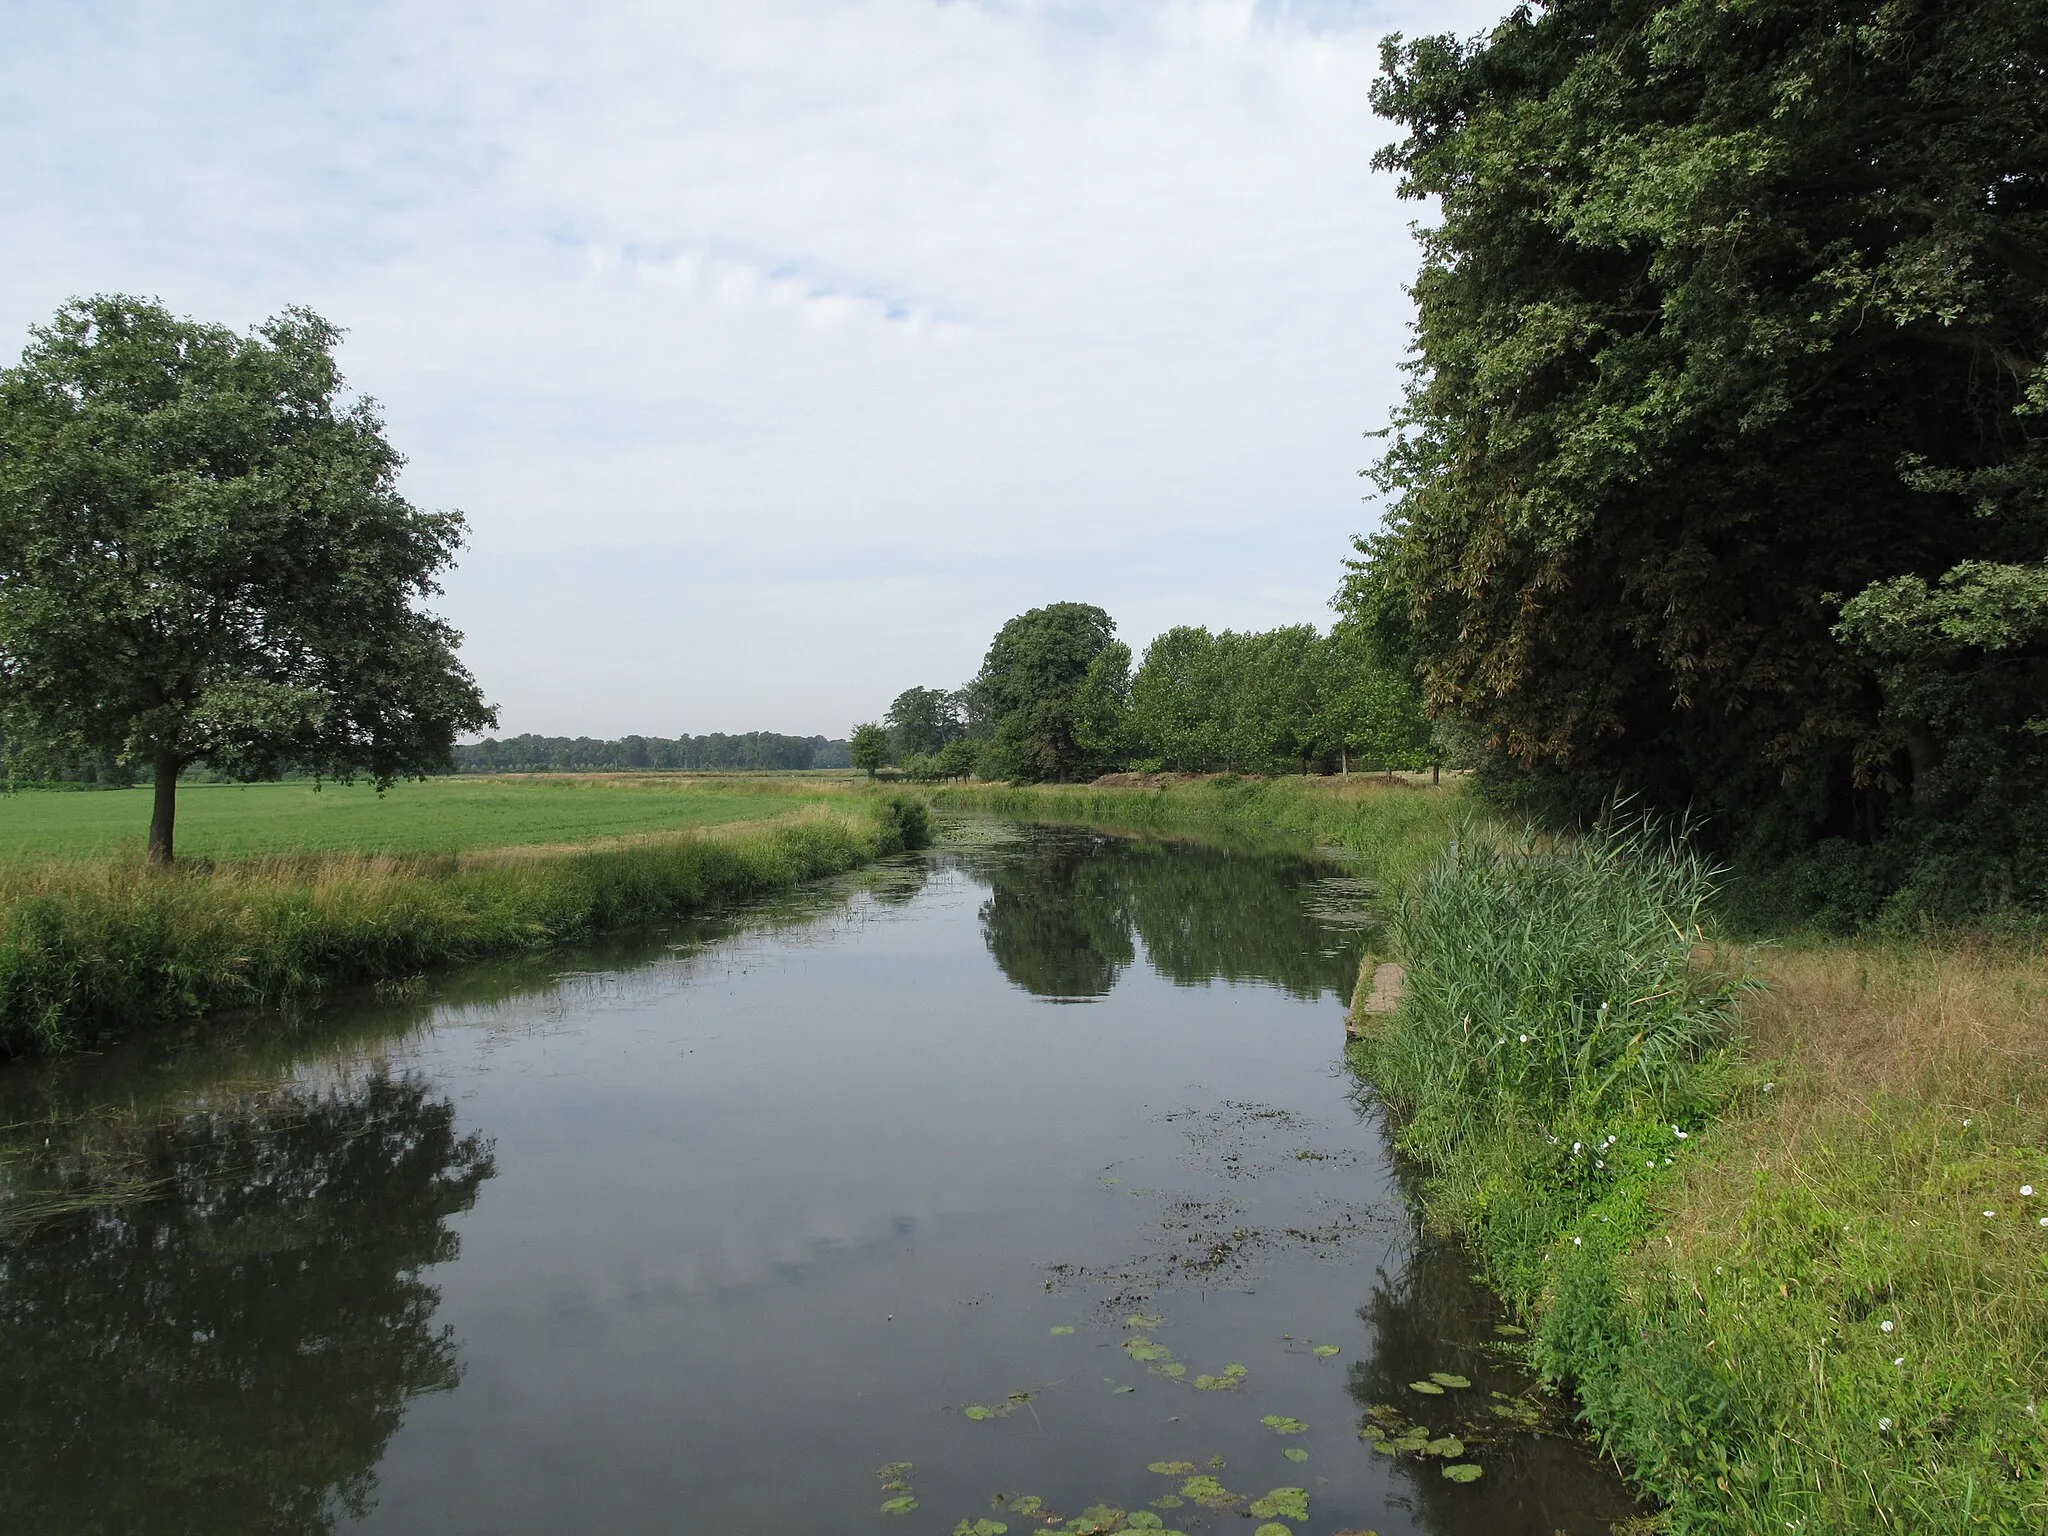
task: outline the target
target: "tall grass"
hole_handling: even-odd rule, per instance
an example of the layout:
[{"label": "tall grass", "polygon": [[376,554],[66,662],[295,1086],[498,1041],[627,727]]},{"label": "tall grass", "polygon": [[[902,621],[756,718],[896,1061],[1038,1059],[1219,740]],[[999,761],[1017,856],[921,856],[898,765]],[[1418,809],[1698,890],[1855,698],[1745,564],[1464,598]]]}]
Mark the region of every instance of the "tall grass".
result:
[{"label": "tall grass", "polygon": [[[1827,1036],[1843,1012],[1843,956],[1805,962],[1769,955],[1782,989],[1768,992],[1716,965],[1701,930],[1715,874],[1676,840],[1639,825],[1569,842],[1467,836],[1410,885],[1393,925],[1408,984],[1400,1010],[1355,1048],[1357,1064],[1397,1113],[1397,1140],[1422,1165],[1432,1219],[1462,1234],[1489,1278],[1531,1322],[1534,1363],[1577,1389],[1587,1418],[1630,1474],[1664,1503],[1672,1532],[2037,1532],[2048,1528],[2048,1227],[2048,1170],[2038,1076],[1997,1067],[1985,1052],[1898,1049],[1909,1036],[1942,1034],[1941,982],[1887,982],[1855,1027]],[[1867,955],[1855,965],[1867,994],[1872,968]],[[1917,995],[1920,1018],[1893,1019]],[[2021,1030],[1994,1035],[2016,1049]]]},{"label": "tall grass", "polygon": [[760,821],[582,850],[406,857],[335,855],[261,859],[161,872],[130,858],[59,862],[0,871],[0,1055],[63,1052],[222,1008],[279,1002],[336,985],[409,974],[433,965],[546,946],[745,898],[839,871],[929,839],[924,804],[902,796],[875,797]]}]

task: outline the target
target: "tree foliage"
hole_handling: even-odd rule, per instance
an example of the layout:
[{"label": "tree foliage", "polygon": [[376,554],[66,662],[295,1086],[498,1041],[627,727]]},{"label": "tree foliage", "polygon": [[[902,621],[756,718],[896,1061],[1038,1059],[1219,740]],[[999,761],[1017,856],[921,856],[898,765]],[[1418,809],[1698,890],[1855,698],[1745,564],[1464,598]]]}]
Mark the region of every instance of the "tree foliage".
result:
[{"label": "tree foliage", "polygon": [[1387,536],[1367,558],[1404,607],[1431,705],[1484,726],[1498,775],[1577,813],[1621,789],[1712,812],[1759,851],[1787,852],[1826,838],[1968,848],[1973,867],[2014,872],[2039,845],[2048,689],[2048,385],[2048,11],[2030,0],[1707,3],[1703,0],[1556,0],[1520,7],[1483,38],[1389,41],[1374,104],[1407,131],[1379,160],[1442,213],[1425,234],[1412,388],[1378,477],[1393,496]]},{"label": "tree foliage", "polygon": [[972,714],[988,733],[981,769],[984,775],[1021,781],[1070,780],[1097,770],[1097,755],[1083,740],[1090,727],[1077,720],[1077,705],[1097,658],[1113,644],[1115,624],[1106,612],[1092,605],[1064,602],[1034,609],[1007,622],[996,635],[969,690]]},{"label": "tree foliage", "polygon": [[817,736],[799,737],[764,731],[661,738],[632,735],[617,739],[548,737],[531,734],[455,746],[453,756],[458,771],[483,773],[651,771],[801,770],[850,767],[846,741]]},{"label": "tree foliage", "polygon": [[849,755],[851,766],[872,778],[889,760],[888,734],[879,723],[868,722],[856,726],[849,736]]},{"label": "tree foliage", "polygon": [[370,401],[341,405],[335,328],[306,310],[289,310],[247,335],[176,318],[155,303],[119,296],[73,301],[33,333],[19,365],[0,372],[0,707],[11,733],[79,757],[111,754],[150,765],[158,786],[151,856],[170,858],[176,776],[196,762],[238,777],[269,777],[288,764],[379,783],[447,767],[454,735],[496,721],[454,653],[460,636],[421,608],[462,543],[461,515],[417,510],[395,490],[399,459]]},{"label": "tree foliage", "polygon": [[883,720],[889,733],[892,756],[900,763],[914,756],[934,755],[967,733],[966,706],[959,695],[945,689],[920,687],[905,689],[892,703]]}]

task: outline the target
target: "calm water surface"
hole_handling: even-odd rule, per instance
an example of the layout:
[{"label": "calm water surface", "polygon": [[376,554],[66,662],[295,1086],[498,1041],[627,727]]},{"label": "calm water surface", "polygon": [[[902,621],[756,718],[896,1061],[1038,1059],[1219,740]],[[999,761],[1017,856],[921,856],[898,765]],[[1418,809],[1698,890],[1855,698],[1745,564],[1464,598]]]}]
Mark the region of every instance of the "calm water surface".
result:
[{"label": "calm water surface", "polygon": [[[1,1528],[18,1536],[88,1533],[944,1533],[988,1519],[1020,1532],[1124,1508],[1183,1531],[1251,1531],[1250,1500],[1303,1489],[1309,1516],[1280,1518],[1291,1532],[1598,1533],[1631,1509],[1619,1486],[1567,1436],[1547,1432],[1456,1255],[1419,1238],[1376,1119],[1341,1066],[1342,1016],[1366,893],[1337,865],[991,824],[938,849],[770,907],[577,956],[467,971],[420,993],[80,1061],[0,1071]],[[1459,1436],[1463,1454],[1386,1456],[1360,1440],[1375,1411],[1385,1432]],[[1179,1502],[1192,1473],[1243,1499],[1228,1511]],[[1472,1385],[1420,1393],[1432,1370]],[[1480,1466],[1476,1482],[1447,1481],[1447,1462]]]}]

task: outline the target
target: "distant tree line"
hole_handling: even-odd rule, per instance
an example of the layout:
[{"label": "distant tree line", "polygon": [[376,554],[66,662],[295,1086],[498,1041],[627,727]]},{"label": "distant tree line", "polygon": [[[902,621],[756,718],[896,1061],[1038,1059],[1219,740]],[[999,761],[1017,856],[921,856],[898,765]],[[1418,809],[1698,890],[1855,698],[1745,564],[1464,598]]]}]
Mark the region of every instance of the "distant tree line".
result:
[{"label": "distant tree line", "polygon": [[614,740],[523,735],[453,747],[456,770],[467,773],[545,772],[795,770],[850,767],[847,742],[819,736],[799,737],[759,731],[735,734],[715,733],[671,739],[633,735]]},{"label": "distant tree line", "polygon": [[1326,634],[1307,624],[1249,633],[1176,626],[1157,637],[1136,662],[1103,609],[1079,603],[1055,603],[1014,618],[997,633],[975,678],[957,690],[916,686],[898,695],[882,721],[859,726],[852,736],[852,763],[872,773],[892,763],[914,780],[972,776],[1027,782],[1088,779],[1110,771],[1293,773],[1425,768],[1461,756],[1456,735],[1435,729],[1423,706],[1403,628],[1376,608],[1378,589],[1355,574],[1335,601],[1340,619]]}]

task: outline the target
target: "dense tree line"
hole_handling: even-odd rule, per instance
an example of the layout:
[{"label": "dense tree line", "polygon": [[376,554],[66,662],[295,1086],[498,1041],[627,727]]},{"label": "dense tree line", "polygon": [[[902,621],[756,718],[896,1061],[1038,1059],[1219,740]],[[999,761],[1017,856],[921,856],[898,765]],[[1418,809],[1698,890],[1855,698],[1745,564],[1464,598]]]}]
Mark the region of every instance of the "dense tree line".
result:
[{"label": "dense tree line", "polygon": [[1389,42],[1374,104],[1407,132],[1380,160],[1441,214],[1424,239],[1412,388],[1378,475],[1392,500],[1384,535],[1366,544],[1364,583],[1405,622],[1429,706],[1476,729],[1496,788],[1567,818],[1590,814],[1617,792],[1708,813],[1724,844],[1761,864],[1825,874],[1811,888],[1866,909],[1890,892],[1908,908],[1965,910],[2048,893],[2048,132],[2048,10],[2033,0],[1675,3],[1671,0],[1555,0],[1519,7],[1486,36]]},{"label": "dense tree line", "polygon": [[854,762],[872,771],[892,761],[913,779],[975,775],[1023,782],[1085,779],[1116,770],[1261,773],[1420,768],[1445,761],[1455,744],[1425,714],[1409,656],[1397,647],[1406,632],[1375,622],[1372,584],[1354,580],[1337,598],[1340,619],[1327,634],[1306,623],[1253,634],[1179,626],[1157,637],[1136,662],[1103,609],[1083,604],[1057,603],[1014,618],[998,632],[976,677],[958,690],[915,687],[897,696],[884,722],[856,729]]},{"label": "dense tree line", "polygon": [[819,736],[797,737],[767,731],[735,734],[715,733],[671,739],[633,735],[615,740],[524,735],[454,747],[457,770],[474,773],[539,772],[799,770],[849,767],[848,742]]}]

